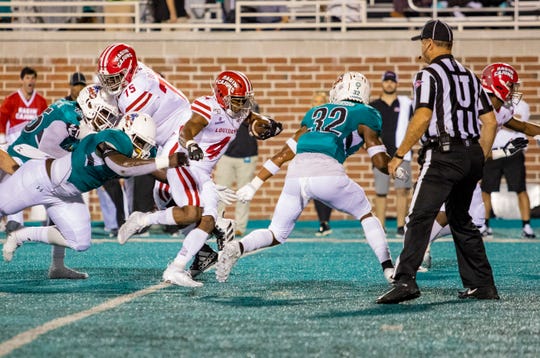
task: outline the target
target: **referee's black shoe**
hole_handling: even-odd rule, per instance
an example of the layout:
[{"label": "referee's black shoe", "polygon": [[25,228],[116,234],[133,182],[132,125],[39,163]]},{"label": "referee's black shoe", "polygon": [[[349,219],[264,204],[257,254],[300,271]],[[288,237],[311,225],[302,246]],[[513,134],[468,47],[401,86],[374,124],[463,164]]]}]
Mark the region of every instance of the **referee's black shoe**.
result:
[{"label": "referee's black shoe", "polygon": [[401,279],[393,283],[393,288],[389,291],[384,294],[377,299],[376,303],[381,304],[393,304],[398,303],[409,300],[415,299],[420,297],[421,293],[414,279],[407,279],[405,280]]},{"label": "referee's black shoe", "polygon": [[496,299],[496,300],[500,299],[497,290],[495,286],[487,286],[489,287],[469,288],[458,293],[458,298],[463,299],[471,298],[474,299]]}]

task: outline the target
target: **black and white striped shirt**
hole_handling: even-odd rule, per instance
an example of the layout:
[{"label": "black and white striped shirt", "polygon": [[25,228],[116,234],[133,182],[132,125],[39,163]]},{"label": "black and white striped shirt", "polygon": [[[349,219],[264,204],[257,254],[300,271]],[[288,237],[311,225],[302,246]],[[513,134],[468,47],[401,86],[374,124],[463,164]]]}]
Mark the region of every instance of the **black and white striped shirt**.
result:
[{"label": "black and white striped shirt", "polygon": [[436,138],[444,131],[454,138],[470,139],[479,138],[480,128],[479,116],[493,110],[490,99],[482,87],[480,81],[473,72],[454,59],[453,55],[449,54],[436,57],[429,66],[418,72],[413,83],[414,109],[424,107],[431,109],[433,113],[428,129],[422,137],[422,142]]}]

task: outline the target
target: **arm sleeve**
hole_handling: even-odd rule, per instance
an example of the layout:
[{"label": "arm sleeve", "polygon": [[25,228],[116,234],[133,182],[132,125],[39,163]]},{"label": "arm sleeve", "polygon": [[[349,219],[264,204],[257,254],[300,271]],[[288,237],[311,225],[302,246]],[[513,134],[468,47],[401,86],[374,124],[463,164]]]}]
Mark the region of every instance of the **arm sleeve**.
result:
[{"label": "arm sleeve", "polygon": [[43,130],[43,134],[39,144],[38,149],[46,153],[55,158],[59,158],[69,153],[68,151],[62,148],[61,144],[66,137],[66,123],[59,121],[53,121],[48,127]]}]

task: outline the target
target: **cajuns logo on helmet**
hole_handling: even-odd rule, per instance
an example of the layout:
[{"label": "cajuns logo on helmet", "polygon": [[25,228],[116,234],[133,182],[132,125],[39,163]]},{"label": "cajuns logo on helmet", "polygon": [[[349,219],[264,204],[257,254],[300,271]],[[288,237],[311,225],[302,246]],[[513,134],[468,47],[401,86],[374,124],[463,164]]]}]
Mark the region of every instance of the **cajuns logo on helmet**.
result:
[{"label": "cajuns logo on helmet", "polygon": [[506,75],[507,76],[511,78],[513,78],[515,73],[513,69],[508,67],[509,66],[500,66],[496,68],[493,75],[497,77]]},{"label": "cajuns logo on helmet", "polygon": [[226,75],[216,81],[217,86],[218,85],[222,85],[226,86],[230,93],[231,92],[232,92],[239,87],[239,84],[231,77]]},{"label": "cajuns logo on helmet", "polygon": [[119,52],[115,57],[115,61],[119,67],[121,67],[124,61],[125,61],[132,58],[133,57],[131,52],[126,48]]}]

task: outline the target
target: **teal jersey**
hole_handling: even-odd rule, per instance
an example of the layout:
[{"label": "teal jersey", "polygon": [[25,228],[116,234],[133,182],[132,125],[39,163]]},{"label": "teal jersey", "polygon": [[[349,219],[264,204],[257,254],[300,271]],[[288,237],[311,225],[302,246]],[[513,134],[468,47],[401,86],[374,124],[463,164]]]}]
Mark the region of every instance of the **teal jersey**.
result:
[{"label": "teal jersey", "polygon": [[[53,157],[64,156],[66,151],[72,151],[75,146],[79,141],[78,137],[79,133],[79,123],[82,117],[82,113],[75,102],[62,99],[50,105],[41,115],[25,126],[17,140],[9,146],[8,153],[13,157],[18,157],[24,162],[31,159],[14,151],[13,147],[20,144],[25,144],[36,148],[40,148],[40,144],[46,131],[53,131],[48,138],[55,138],[53,143],[46,143],[48,149],[43,151]],[[62,124],[58,126],[50,126],[57,121]]]},{"label": "teal jersey", "polygon": [[380,135],[382,124],[382,120],[379,111],[368,105],[354,102],[344,101],[336,104],[330,103],[315,107],[308,111],[300,124],[307,127],[308,131],[299,137],[297,145],[297,153],[321,153],[336,159],[341,163],[345,161],[347,157],[356,152],[363,144],[364,140],[358,134],[357,130],[359,125],[364,125],[370,128]]},{"label": "teal jersey", "polygon": [[71,183],[82,192],[86,192],[99,187],[109,180],[121,177],[106,165],[104,160],[97,152],[97,145],[105,141],[111,148],[124,155],[131,158],[133,151],[133,146],[129,136],[122,131],[117,129],[107,129],[97,133],[90,134],[83,138],[71,154],[71,160],[72,170],[68,180]]}]

